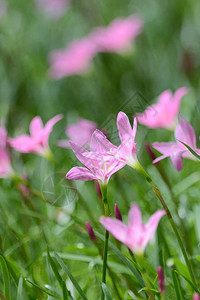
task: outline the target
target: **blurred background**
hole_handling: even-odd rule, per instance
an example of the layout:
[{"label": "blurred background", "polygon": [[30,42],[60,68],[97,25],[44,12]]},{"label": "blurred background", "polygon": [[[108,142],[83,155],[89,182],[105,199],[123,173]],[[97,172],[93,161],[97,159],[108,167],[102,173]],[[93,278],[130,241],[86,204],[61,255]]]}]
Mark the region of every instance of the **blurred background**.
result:
[{"label": "blurred background", "polygon": [[[77,163],[71,150],[58,148],[55,141],[66,138],[64,126],[76,122],[79,117],[88,119],[97,123],[99,128],[114,129],[117,112],[122,109],[131,116],[136,112],[141,112],[150,104],[154,102],[160,93],[167,89],[174,91],[180,87],[185,86],[189,87],[189,92],[184,98],[181,105],[181,113],[194,127],[197,135],[200,135],[199,117],[200,101],[200,2],[185,0],[170,0],[166,2],[155,0],[112,0],[108,1],[82,0],[66,1],[60,11],[48,7],[48,1],[11,0],[0,0],[0,118],[5,117],[9,136],[15,136],[24,133],[28,133],[29,123],[34,116],[39,115],[44,122],[59,113],[64,113],[64,119],[57,124],[51,136],[50,143],[55,157],[61,167],[56,169],[48,164],[44,159],[30,154],[21,155],[15,151],[13,163],[18,172],[28,175],[34,187],[41,191],[53,189],[52,203],[65,189],[65,183],[60,183],[66,172]],[[1,250],[13,266],[18,275],[31,276],[43,287],[46,281],[53,282],[52,275],[48,277],[49,267],[42,255],[46,248],[46,244],[53,245],[58,252],[86,254],[92,257],[97,255],[83,229],[84,224],[88,217],[84,204],[75,208],[75,200],[84,195],[85,201],[96,214],[96,220],[101,214],[101,205],[92,183],[76,183],[81,196],[72,190],[72,206],[68,205],[64,212],[59,206],[48,206],[34,198],[33,202],[38,212],[33,213],[26,207],[21,207],[21,199],[9,181],[4,180],[0,182],[1,210]],[[49,75],[49,55],[52,51],[65,48],[75,39],[85,37],[97,27],[106,26],[116,18],[127,17],[133,14],[140,15],[144,23],[142,31],[136,38],[129,53],[125,55],[114,53],[99,53],[93,58],[91,71],[85,76],[77,75],[54,80]],[[109,191],[111,198],[111,208],[117,201],[123,214],[127,215],[128,208],[133,201],[140,203],[139,198],[144,200],[140,206],[150,214],[160,207],[156,201],[152,202],[153,196],[148,186],[143,187],[142,181],[134,172],[127,169],[121,178],[117,176],[111,183]],[[175,194],[181,202],[180,214],[184,219],[191,205],[197,205],[199,174],[195,169],[196,165],[191,161],[184,161],[184,170],[180,173],[174,170],[169,160],[162,162],[174,187]],[[150,161],[142,145],[145,140],[152,141],[174,140],[173,133],[163,130],[151,130],[140,126],[136,141],[141,148],[139,156],[144,165],[149,165]],[[95,289],[99,288],[97,279],[102,269],[96,269],[92,258],[81,262],[83,266],[80,281],[86,291],[91,279],[94,285],[88,292],[89,299],[93,299]],[[28,289],[23,299],[46,299],[39,289]],[[76,259],[69,256],[71,269],[76,277],[80,275],[80,264],[76,264]],[[162,181],[157,179],[165,195],[169,200],[169,194]],[[157,176],[155,168],[150,165],[151,176]],[[51,178],[59,183],[56,191],[55,185],[51,187]],[[190,242],[194,244],[195,231],[191,231]],[[188,228],[192,227],[194,219],[188,218]],[[90,274],[86,281],[82,274],[88,274],[88,262]],[[151,261],[157,255],[149,248],[152,254]],[[181,186],[180,178],[187,180]],[[116,195],[116,190],[120,186],[120,193]],[[70,227],[66,234],[66,226]],[[127,200],[122,203],[122,198]],[[125,272],[121,267],[120,272]],[[190,202],[186,202],[189,196]],[[71,229],[71,221],[74,225]]]}]

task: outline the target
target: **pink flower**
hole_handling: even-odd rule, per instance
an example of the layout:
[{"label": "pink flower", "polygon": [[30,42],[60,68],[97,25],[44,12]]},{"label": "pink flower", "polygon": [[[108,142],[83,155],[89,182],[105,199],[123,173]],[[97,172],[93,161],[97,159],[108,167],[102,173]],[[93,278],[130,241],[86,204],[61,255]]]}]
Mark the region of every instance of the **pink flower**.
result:
[{"label": "pink flower", "polygon": [[105,228],[107,230],[117,239],[123,243],[135,253],[135,254],[142,255],[147,245],[154,234],[156,230],[161,217],[165,214],[165,211],[161,210],[158,211],[152,215],[147,224],[144,225],[142,222],[141,213],[137,205],[133,204],[129,212],[128,218],[129,220],[129,225],[124,224],[124,223],[118,220],[107,217],[100,218],[100,222]]},{"label": "pink flower", "polygon": [[113,174],[123,167],[124,167],[124,163],[118,161],[112,156],[106,153],[113,147],[118,148],[112,145],[101,131],[95,130],[92,136],[90,146],[90,153],[79,145],[73,142],[69,142],[74,153],[81,163],[85,165],[88,168],[82,167],[74,167],[67,173],[66,178],[70,180],[83,180],[81,181],[96,180],[103,184],[107,184],[110,177]]},{"label": "pink flower", "polygon": [[163,154],[163,155],[157,158],[152,162],[155,163],[169,156],[171,160],[173,165],[178,171],[182,169],[183,165],[183,158],[194,159],[195,161],[195,156],[193,156],[186,146],[179,142],[180,141],[186,144],[191,147],[194,151],[200,154],[200,149],[197,149],[196,142],[196,138],[195,133],[193,128],[184,118],[180,118],[179,124],[177,126],[175,130],[175,136],[176,142],[156,142],[152,144],[153,148],[154,148]]},{"label": "pink flower", "polygon": [[2,119],[1,123],[0,132],[0,146],[1,148],[5,148],[7,143],[7,131],[5,127],[5,119]]},{"label": "pink flower", "polygon": [[81,39],[73,41],[66,49],[53,51],[50,55],[49,58],[51,66],[49,72],[50,76],[54,79],[59,79],[68,76],[87,73],[90,67],[90,64],[97,51],[97,47],[89,37],[86,37]]},{"label": "pink flower", "polygon": [[69,148],[70,147],[70,143],[68,142],[72,141],[82,146],[87,147],[90,141],[91,137],[93,133],[97,127],[96,123],[90,121],[85,119],[79,119],[79,121],[75,124],[68,125],[66,128],[66,134],[70,139],[70,141],[65,140],[61,140],[57,142],[58,146],[65,148]]},{"label": "pink flower", "polygon": [[0,178],[7,178],[12,176],[13,172],[11,165],[9,156],[6,150],[7,138],[7,132],[5,126],[5,119],[3,119],[1,123],[0,132]]},{"label": "pink flower", "polygon": [[120,138],[121,142],[120,146],[118,147],[112,145],[112,147],[110,150],[110,154],[112,155],[118,160],[125,163],[126,164],[132,166],[132,167],[138,164],[138,159],[137,161],[136,153],[137,149],[134,147],[136,146],[135,139],[137,128],[137,121],[135,117],[133,127],[133,129],[126,114],[123,112],[119,112],[118,114],[117,121],[117,125]]},{"label": "pink flower", "polygon": [[163,270],[161,266],[160,265],[157,269],[158,278],[159,292],[162,293],[164,292],[164,275]]},{"label": "pink flower", "polygon": [[198,293],[194,293],[193,296],[193,300],[200,300],[200,297]]},{"label": "pink flower", "polygon": [[54,18],[58,18],[62,16],[66,11],[68,7],[70,1],[68,0],[36,0],[36,5],[37,5],[39,9],[41,9],[47,13],[50,17]]},{"label": "pink flower", "polygon": [[172,92],[169,90],[164,91],[159,97],[158,99],[158,103],[150,106],[141,114],[136,115],[138,122],[150,128],[166,128],[170,129],[175,127],[174,126],[176,122],[180,107],[180,103],[183,96],[188,93],[188,89],[185,87],[181,87],[183,88],[179,88],[172,96]]},{"label": "pink flower", "polygon": [[127,18],[122,18],[116,19],[110,23],[108,27],[102,27],[95,29],[91,35],[94,42],[98,47],[100,52],[115,52],[120,53],[125,52],[130,49],[131,43],[135,38],[141,31],[143,24],[142,20],[141,20],[140,16],[136,15],[132,15]]},{"label": "pink flower", "polygon": [[43,126],[42,119],[38,116],[34,117],[30,124],[30,135],[25,134],[15,138],[9,138],[9,144],[18,151],[24,153],[36,153],[40,155],[45,156],[49,154],[49,146],[48,144],[49,136],[52,130],[54,125],[60,120],[64,117],[60,114],[54,117],[47,122],[45,126]]}]

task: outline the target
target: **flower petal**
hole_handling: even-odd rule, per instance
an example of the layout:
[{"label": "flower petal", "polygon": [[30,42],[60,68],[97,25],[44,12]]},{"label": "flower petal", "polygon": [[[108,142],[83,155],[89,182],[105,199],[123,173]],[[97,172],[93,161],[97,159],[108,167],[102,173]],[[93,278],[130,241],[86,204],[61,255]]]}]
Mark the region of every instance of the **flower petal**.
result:
[{"label": "flower petal", "polygon": [[30,136],[26,135],[21,135],[21,136],[14,138],[9,138],[8,141],[11,147],[15,148],[18,151],[24,153],[35,153],[41,148],[39,144],[33,140]]},{"label": "flower petal", "polygon": [[117,149],[117,147],[110,142],[106,137],[100,130],[96,129],[92,135],[90,145],[90,151],[93,152],[100,152],[98,153],[108,152],[112,149]]},{"label": "flower petal", "polygon": [[122,223],[121,221],[117,220],[107,217],[102,217],[101,219],[100,217],[100,222],[105,228],[107,230],[112,234],[115,238],[123,243],[126,243],[127,239],[128,230],[128,226]]},{"label": "flower petal", "polygon": [[45,147],[48,143],[49,135],[50,134],[52,130],[54,125],[63,118],[63,115],[61,114],[59,114],[49,120],[46,124],[43,130],[43,133],[42,142]]},{"label": "flower petal", "polygon": [[[118,114],[117,121],[117,125],[119,133],[120,139],[122,143],[126,143],[130,140],[134,138],[135,130],[134,128],[134,134],[129,120],[127,116],[124,112],[119,112]],[[134,122],[135,124],[135,119]]]},{"label": "flower petal", "polygon": [[74,167],[67,173],[66,178],[66,179],[73,180],[77,180],[86,181],[95,180],[97,179],[91,171],[86,168],[82,167]]},{"label": "flower petal", "polygon": [[142,225],[142,220],[141,213],[139,207],[135,204],[134,203],[131,207],[131,208],[128,215],[129,222],[129,226],[134,227],[140,228]]},{"label": "flower petal", "polygon": [[33,118],[30,124],[30,132],[31,136],[36,137],[40,136],[41,133],[43,129],[43,124],[41,118],[38,116],[37,116]]},{"label": "flower petal", "polygon": [[[180,141],[183,142],[188,145],[192,148],[196,148],[196,137],[195,132],[192,126],[182,117],[180,117],[179,123],[176,128],[175,131],[175,138]],[[181,146],[184,148],[185,148],[183,145]]]}]

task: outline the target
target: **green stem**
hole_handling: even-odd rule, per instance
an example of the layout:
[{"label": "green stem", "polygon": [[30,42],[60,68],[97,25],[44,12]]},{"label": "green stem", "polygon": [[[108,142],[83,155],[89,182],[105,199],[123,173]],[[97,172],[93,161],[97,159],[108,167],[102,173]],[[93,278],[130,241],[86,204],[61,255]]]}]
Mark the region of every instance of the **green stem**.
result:
[{"label": "green stem", "polygon": [[[106,229],[105,236],[104,252],[103,257],[103,264],[102,279],[102,283],[106,283],[106,276],[107,262],[108,244],[109,237],[109,233]],[[101,185],[102,198],[104,206],[104,212],[105,216],[109,216],[109,210],[107,198],[107,185]],[[104,294],[103,289],[101,295],[101,300],[105,299],[104,298]]]},{"label": "green stem", "polygon": [[143,175],[145,176],[147,180],[151,185],[154,193],[160,201],[163,207],[170,222],[172,228],[175,234],[180,247],[183,255],[192,281],[196,288],[198,289],[190,261],[189,260],[188,256],[182,241],[178,231],[175,223],[170,212],[168,207],[161,194],[159,189],[158,188],[154,183],[150,177],[146,172],[141,165],[138,165],[137,167],[137,171],[138,171]]}]

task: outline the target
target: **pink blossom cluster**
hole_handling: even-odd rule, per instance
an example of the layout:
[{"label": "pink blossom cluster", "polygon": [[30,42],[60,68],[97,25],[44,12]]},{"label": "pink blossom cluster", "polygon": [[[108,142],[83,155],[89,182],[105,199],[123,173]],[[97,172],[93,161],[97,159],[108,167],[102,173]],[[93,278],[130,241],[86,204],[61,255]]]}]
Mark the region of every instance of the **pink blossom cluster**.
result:
[{"label": "pink blossom cluster", "polygon": [[57,50],[50,53],[49,57],[50,65],[49,74],[51,78],[55,79],[59,79],[63,77],[80,74],[84,74],[88,72],[91,66],[91,62],[95,55],[100,52],[113,52],[121,54],[128,51],[131,47],[131,43],[135,38],[142,30],[143,22],[140,16],[136,15],[132,15],[126,18],[119,18],[114,20],[106,27],[101,27],[94,29],[92,33],[87,36],[83,38],[72,41],[64,50]]}]

